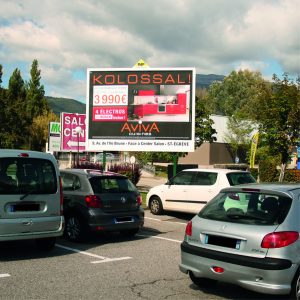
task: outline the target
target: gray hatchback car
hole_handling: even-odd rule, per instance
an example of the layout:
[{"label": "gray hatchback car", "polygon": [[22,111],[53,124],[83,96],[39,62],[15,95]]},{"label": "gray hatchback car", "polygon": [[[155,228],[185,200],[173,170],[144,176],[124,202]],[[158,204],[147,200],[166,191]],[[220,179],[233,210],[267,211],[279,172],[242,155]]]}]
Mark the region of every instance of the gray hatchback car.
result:
[{"label": "gray hatchback car", "polygon": [[62,180],[64,199],[65,233],[68,239],[75,241],[83,241],[88,232],[110,232],[115,231],[127,236],[134,236],[144,224],[144,211],[141,206],[142,202],[141,196],[137,189],[134,185],[127,177],[120,174],[109,172],[103,172],[95,170],[71,169],[65,169],[60,172]]},{"label": "gray hatchback car", "polygon": [[253,291],[269,294],[290,294],[293,298],[300,299],[300,241],[299,237],[300,225],[299,213],[300,209],[300,184],[247,184],[224,189],[195,216],[187,225],[184,240],[181,246],[181,262],[179,266],[180,270],[189,275],[193,283],[200,286],[215,283],[219,281],[235,284]]}]

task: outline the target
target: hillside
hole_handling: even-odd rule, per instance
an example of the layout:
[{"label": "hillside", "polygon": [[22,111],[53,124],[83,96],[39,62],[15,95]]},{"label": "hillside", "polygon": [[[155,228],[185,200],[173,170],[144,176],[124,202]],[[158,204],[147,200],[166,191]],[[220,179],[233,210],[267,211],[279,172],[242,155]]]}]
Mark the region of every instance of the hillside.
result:
[{"label": "hillside", "polygon": [[73,99],[65,98],[59,98],[46,96],[45,98],[46,98],[50,107],[53,111],[55,114],[60,115],[61,112],[76,113],[85,114],[86,112],[86,105],[83,103]]},{"label": "hillside", "polygon": [[[86,105],[83,103],[73,99],[65,98],[59,98],[46,96],[46,98],[50,107],[53,111],[55,114],[60,115],[61,112],[78,113],[82,113],[82,114],[86,113]],[[221,75],[210,74],[208,75],[196,74],[196,89],[199,88],[206,88],[206,89],[215,81],[221,81],[223,80],[225,76]]]}]

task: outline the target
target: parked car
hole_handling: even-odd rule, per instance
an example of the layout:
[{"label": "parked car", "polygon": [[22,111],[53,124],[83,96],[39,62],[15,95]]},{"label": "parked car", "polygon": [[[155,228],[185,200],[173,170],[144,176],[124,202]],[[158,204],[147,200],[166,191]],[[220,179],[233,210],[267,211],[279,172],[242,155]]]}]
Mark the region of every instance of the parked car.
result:
[{"label": "parked car", "polygon": [[0,149],[0,241],[7,241],[31,239],[35,239],[37,246],[41,249],[48,250],[54,247],[56,238],[62,235],[64,230],[63,205],[63,200],[58,167],[55,157],[50,154],[39,152],[23,150],[14,150]]},{"label": "parked car", "polygon": [[163,185],[156,186],[149,190],[146,200],[147,205],[152,213],[156,215],[162,214],[164,210],[168,210],[192,213],[198,213],[203,206],[210,201],[213,197],[217,195],[222,188],[244,183],[253,183],[255,180],[250,172],[237,170],[223,169],[187,169],[180,172]]},{"label": "parked car", "polygon": [[253,291],[270,294],[289,294],[299,300],[300,283],[300,241],[299,237],[300,227],[299,217],[300,205],[299,199],[300,193],[300,184],[249,184],[224,189],[211,201],[187,224],[183,243],[181,245],[181,262],[179,267],[182,272],[187,273],[195,285],[211,284],[220,281],[235,284]]},{"label": "parked car", "polygon": [[144,211],[141,206],[142,202],[141,196],[137,189],[127,177],[116,173],[93,170],[75,169],[66,169],[61,171],[62,184],[64,196],[65,233],[68,239],[75,241],[82,241],[88,232],[103,232],[118,231],[122,234],[128,236],[134,236],[144,224]]},{"label": "parked car", "polygon": [[[105,153],[106,161],[108,162],[116,160],[116,156],[112,153],[108,152]],[[103,160],[103,152],[99,153],[96,156],[96,162],[100,162],[100,164]]]}]

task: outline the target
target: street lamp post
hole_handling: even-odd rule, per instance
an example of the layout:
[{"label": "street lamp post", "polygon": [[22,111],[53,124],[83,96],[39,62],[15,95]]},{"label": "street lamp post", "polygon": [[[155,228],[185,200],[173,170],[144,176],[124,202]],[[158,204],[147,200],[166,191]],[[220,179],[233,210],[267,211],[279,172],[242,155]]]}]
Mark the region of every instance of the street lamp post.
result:
[{"label": "street lamp post", "polygon": [[78,125],[75,129],[75,131],[77,135],[77,168],[79,165],[79,147],[80,133],[82,132],[82,128],[79,126]]}]

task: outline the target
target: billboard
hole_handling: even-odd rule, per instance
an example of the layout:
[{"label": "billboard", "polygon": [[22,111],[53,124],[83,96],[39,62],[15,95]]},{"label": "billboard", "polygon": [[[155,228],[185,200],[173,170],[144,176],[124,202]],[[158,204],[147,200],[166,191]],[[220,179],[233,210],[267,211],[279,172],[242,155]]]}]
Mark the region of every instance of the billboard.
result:
[{"label": "billboard", "polygon": [[60,151],[61,134],[60,127],[60,123],[58,122],[51,122],[49,123],[48,138],[48,151],[51,152],[55,152]]},{"label": "billboard", "polygon": [[[85,151],[86,147],[85,148],[86,128],[86,114],[71,113],[61,112],[61,151],[71,151],[69,152]],[[80,128],[78,132],[78,128]]]},{"label": "billboard", "polygon": [[86,107],[87,127],[86,146],[88,151],[156,151],[179,152],[194,152],[195,89],[195,68],[187,68],[131,69],[87,69],[87,103]]}]

